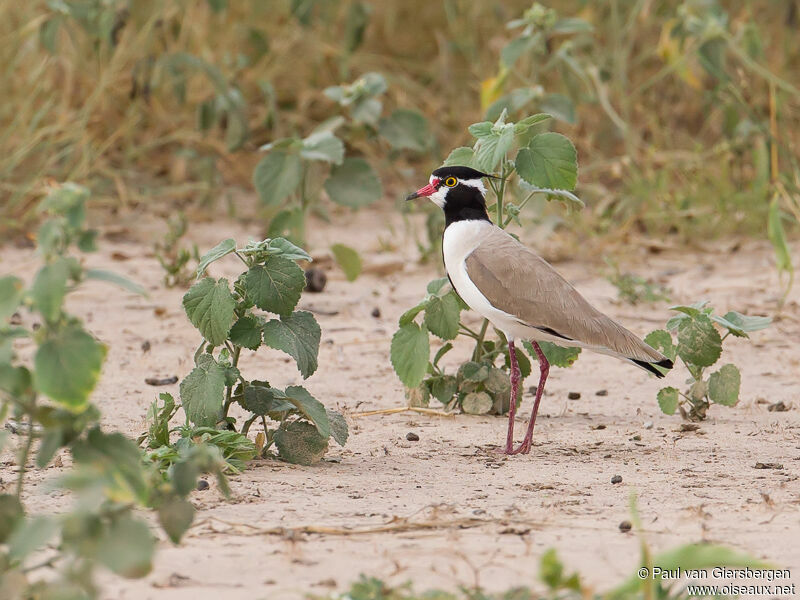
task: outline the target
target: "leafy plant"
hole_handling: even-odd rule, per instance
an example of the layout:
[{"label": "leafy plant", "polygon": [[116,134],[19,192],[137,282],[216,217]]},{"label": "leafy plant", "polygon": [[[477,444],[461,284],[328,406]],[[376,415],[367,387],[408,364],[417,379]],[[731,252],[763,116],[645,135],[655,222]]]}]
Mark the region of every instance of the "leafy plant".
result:
[{"label": "leafy plant", "polygon": [[[173,472],[164,477],[145,465],[137,445],[119,433],[107,433],[100,427],[100,410],[88,400],[99,378],[108,348],[84,328],[80,320],[64,310],[65,297],[88,279],[110,282],[137,293],[143,293],[140,287],[112,272],[87,268],[69,252],[75,246],[85,252],[94,250],[95,232],[85,227],[85,205],[90,193],[83,187],[67,184],[53,189],[38,207],[47,217],[38,231],[39,252],[44,263],[28,288],[15,276],[0,277],[0,418],[10,414],[23,438],[18,455],[18,470],[15,492],[0,495],[0,589],[10,597],[51,597],[94,598],[97,593],[94,576],[95,567],[102,566],[123,577],[142,577],[150,571],[156,542],[147,523],[134,514],[136,506],[157,508],[160,525],[176,544],[192,522],[194,509],[185,497],[194,487],[194,478],[175,479]],[[35,451],[35,468],[44,469],[63,448],[72,456],[72,468],[59,478],[54,486],[72,493],[75,503],[72,509],[55,516],[29,513],[22,501],[29,460]],[[214,464],[187,456],[176,461],[177,468],[197,472]],[[13,316],[27,308],[38,322],[38,328],[12,324]],[[15,339],[34,345],[32,358],[26,361],[16,354]],[[47,546],[57,551],[46,562],[32,562],[32,556]],[[0,449],[10,440],[8,431],[0,432]],[[58,576],[42,571],[58,567]]]},{"label": "leafy plant", "polygon": [[183,212],[170,218],[167,222],[168,230],[164,238],[155,244],[155,257],[165,272],[164,279],[164,284],[168,287],[184,286],[189,284],[194,276],[193,270],[187,267],[190,261],[199,261],[199,253],[196,243],[190,248],[180,246],[180,240],[185,235],[187,228],[187,220]]},{"label": "leafy plant", "polygon": [[[187,424],[170,431],[168,423],[178,408],[171,394],[161,394],[162,405],[154,403],[149,412],[150,430],[145,438],[153,458],[168,463],[191,441],[201,440],[220,448],[229,470],[240,470],[246,461],[258,454],[263,456],[274,446],[281,459],[301,464],[313,464],[327,451],[330,436],[342,446],[347,438],[347,425],[341,413],[327,409],[302,386],[289,386],[282,390],[271,386],[262,374],[259,379],[246,379],[238,367],[243,350],[256,351],[263,346],[279,350],[293,357],[304,380],[316,371],[321,331],[311,312],[295,310],[305,285],[305,277],[297,262],[312,260],[305,251],[283,238],[272,238],[237,248],[235,240],[226,239],[201,257],[197,272],[198,280],[183,297],[183,305],[188,318],[204,338],[195,354],[195,367],[180,383],[181,406],[186,417]],[[237,256],[247,267],[231,285],[226,278],[215,279],[205,274],[213,262],[231,254]],[[239,404],[249,415],[237,430],[237,419],[228,415],[232,404]],[[253,443],[246,437],[256,421],[264,427]],[[179,441],[172,443],[169,434],[177,430],[180,434]]]},{"label": "leafy plant", "polygon": [[[471,414],[502,413],[508,411],[510,387],[506,371],[510,364],[506,339],[499,331],[494,339],[487,339],[489,323],[486,319],[475,329],[466,324],[460,315],[467,307],[444,278],[429,282],[424,299],[402,315],[391,345],[391,361],[397,375],[409,390],[408,395],[412,403],[427,404],[431,395],[448,407],[452,403]],[[577,182],[577,154],[573,145],[565,136],[551,132],[536,132],[551,116],[544,114],[531,115],[517,123],[507,122],[505,109],[494,123],[487,121],[474,124],[468,128],[475,141],[471,147],[459,147],[450,153],[444,164],[470,166],[488,173],[499,170],[499,181],[489,180],[495,201],[488,208],[498,226],[505,229],[513,222],[521,225],[519,215],[531,199],[538,195],[548,199],[557,198],[572,208],[582,207],[583,203],[572,192]],[[471,360],[460,365],[455,374],[446,374],[439,362],[453,347],[452,342],[459,336],[470,338],[474,343]],[[559,347],[542,341],[541,346],[551,364],[567,368],[577,359],[580,349]],[[523,379],[531,373],[530,361],[518,347],[517,355]],[[430,360],[430,333],[445,342]],[[532,357],[536,356],[531,345],[526,343],[525,348]],[[514,161],[507,156],[516,145],[517,151]]]},{"label": "leafy plant", "polygon": [[605,278],[618,289],[618,298],[634,305],[643,302],[652,303],[662,301],[669,301],[669,290],[663,286],[637,275],[621,272],[617,263],[609,259],[605,259],[612,271]]},{"label": "leafy plant", "polygon": [[646,336],[644,341],[674,361],[679,357],[689,371],[688,388],[684,393],[672,386],[663,388],[657,394],[658,405],[665,414],[673,414],[678,410],[683,418],[694,421],[704,420],[712,403],[727,406],[735,406],[739,400],[741,376],[737,367],[729,362],[705,378],[705,371],[716,363],[721,358],[723,341],[729,336],[748,338],[748,333],[766,328],[772,322],[769,317],[746,316],[733,310],[722,316],[713,314],[713,309],[706,301],[688,305],[678,305],[670,308],[679,313],[667,321],[665,330],[656,330]]}]

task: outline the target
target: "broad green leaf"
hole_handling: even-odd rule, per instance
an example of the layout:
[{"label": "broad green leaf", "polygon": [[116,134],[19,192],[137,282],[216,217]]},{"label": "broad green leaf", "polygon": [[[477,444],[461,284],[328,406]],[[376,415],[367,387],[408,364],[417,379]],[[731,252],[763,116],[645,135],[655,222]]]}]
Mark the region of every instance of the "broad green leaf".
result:
[{"label": "broad green leaf", "polygon": [[511,386],[509,375],[501,369],[496,367],[492,366],[484,383],[487,390],[493,394],[501,394],[509,391]]},{"label": "broad green leaf", "polygon": [[262,382],[253,381],[245,387],[241,402],[243,408],[252,413],[261,416],[266,415],[275,410],[276,400],[285,400],[285,394],[280,390],[262,384]]},{"label": "broad green leaf", "polygon": [[284,238],[280,237],[277,237],[270,240],[268,246],[271,254],[290,260],[300,260],[312,262],[311,256],[303,249]]},{"label": "broad green leaf", "polygon": [[8,550],[8,558],[14,561],[22,561],[29,555],[43,546],[55,536],[58,530],[58,523],[54,518],[46,516],[38,516],[18,521],[7,540]]},{"label": "broad green leaf", "polygon": [[520,149],[515,162],[517,171],[524,180],[533,185],[542,188],[562,189],[570,191],[574,189],[577,182],[577,174],[578,166],[576,149],[570,140],[563,135],[551,132],[535,135],[527,147]]},{"label": "broad green leaf", "polygon": [[658,391],[657,398],[658,404],[663,413],[670,415],[674,414],[677,409],[679,402],[679,391],[673,387],[665,387]]},{"label": "broad green leaf", "polygon": [[477,415],[486,414],[493,408],[493,402],[491,396],[485,392],[472,392],[465,395],[462,401],[462,409],[465,413]]},{"label": "broad green leaf", "polygon": [[344,143],[330,131],[318,131],[310,135],[303,140],[300,152],[301,156],[306,159],[326,162],[337,165],[343,163],[345,150]]},{"label": "broad green leaf", "polygon": [[167,499],[158,509],[158,518],[161,526],[173,543],[178,544],[184,534],[189,528],[194,518],[195,512],[194,506],[187,500],[174,496]]},{"label": "broad green leaf", "polygon": [[541,40],[541,35],[537,33],[534,35],[523,35],[515,38],[503,47],[501,51],[501,62],[506,68],[511,68],[522,55],[530,53]]},{"label": "broad green leaf", "polygon": [[234,344],[255,351],[260,346],[262,334],[261,323],[255,318],[251,316],[244,316],[236,321],[230,331],[229,336],[230,341]]},{"label": "broad green leaf", "polygon": [[[518,365],[520,369],[521,377],[523,380],[529,376],[532,370],[531,363],[522,348],[516,346],[515,351],[517,357]],[[511,370],[509,353],[504,353],[504,364],[506,369]],[[528,342],[523,342],[523,348]],[[532,351],[532,345],[531,347],[529,351]]]},{"label": "broad green leaf", "polygon": [[771,201],[768,214],[767,231],[769,240],[772,244],[775,253],[776,261],[776,267],[779,274],[787,273],[791,276],[794,270],[792,261],[791,252],[786,236],[785,230],[783,226],[780,205],[779,196],[776,194]]},{"label": "broad green leaf", "polygon": [[228,238],[218,244],[201,257],[197,269],[197,277],[202,277],[205,273],[209,265],[236,250],[236,243],[234,239]]},{"label": "broad green leaf", "polygon": [[228,280],[223,277],[216,281],[212,278],[206,277],[193,285],[183,297],[182,303],[189,320],[200,332],[205,339],[214,346],[218,346],[224,343],[228,336],[234,317],[236,302],[230,290]]},{"label": "broad green leaf", "polygon": [[459,378],[465,381],[478,383],[486,380],[489,374],[489,365],[483,362],[479,363],[477,362],[469,361],[462,364],[459,368]]},{"label": "broad green leaf", "polygon": [[418,314],[424,310],[427,306],[429,299],[425,299],[417,305],[406,311],[402,314],[399,320],[399,324],[401,327],[410,323],[415,319]]},{"label": "broad green leaf", "polygon": [[543,111],[547,112],[555,118],[573,125],[576,121],[576,116],[575,105],[569,97],[557,93],[546,95],[541,101],[539,105]]},{"label": "broad green leaf", "polygon": [[47,430],[43,436],[36,457],[36,466],[40,469],[44,469],[64,442],[64,434],[61,427]]},{"label": "broad green leaf", "polygon": [[409,150],[423,152],[429,147],[431,137],[428,128],[428,123],[424,116],[417,111],[405,109],[396,109],[389,117],[381,119],[379,123],[379,132],[395,150]]},{"label": "broad green leaf", "polygon": [[400,327],[392,338],[390,356],[392,365],[401,382],[407,387],[412,388],[418,386],[422,381],[427,371],[430,352],[430,345],[428,331],[425,327],[419,327],[416,323],[410,322]]},{"label": "broad green leaf", "polygon": [[18,307],[23,297],[23,283],[21,279],[13,276],[0,277],[0,322],[4,321],[14,314]]},{"label": "broad green leaf", "polygon": [[734,335],[738,337],[749,337],[747,333],[763,329],[769,326],[772,320],[770,317],[748,316],[742,314],[731,310],[722,317],[711,315],[711,319],[729,330]]},{"label": "broad green leaf", "polygon": [[457,300],[453,294],[448,293],[443,296],[434,296],[429,299],[425,312],[424,322],[429,331],[438,337],[444,340],[454,340],[458,334],[460,323],[460,307]]},{"label": "broad green leaf", "polygon": [[362,261],[358,252],[354,249],[343,244],[338,243],[331,246],[331,250],[336,261],[343,270],[348,281],[353,281],[360,275],[362,268]]},{"label": "broad green leaf", "polygon": [[109,271],[101,269],[86,269],[84,278],[94,280],[101,281],[115,285],[138,295],[147,296],[146,290],[141,286],[119,274]]},{"label": "broad green leaf", "polygon": [[2,494],[0,497],[0,543],[4,543],[15,528],[17,527],[24,517],[24,512],[23,507],[19,500],[15,495],[9,494]]},{"label": "broad green leaf", "polygon": [[684,361],[701,367],[706,367],[712,365],[719,359],[722,349],[722,342],[719,333],[708,316],[704,314],[700,314],[684,320],[678,325],[677,341],[678,339],[677,353]]},{"label": "broad green leaf", "polygon": [[684,320],[700,314],[710,314],[713,309],[706,307],[709,301],[700,301],[690,305],[677,305],[669,307],[669,309],[682,313],[672,317],[667,321],[666,326],[669,331],[676,331],[680,323]]},{"label": "broad green leaf", "polygon": [[346,419],[340,412],[330,409],[326,409],[327,414],[330,425],[330,435],[340,446],[344,446],[349,436],[349,431]]},{"label": "broad green leaf", "polygon": [[113,572],[126,578],[139,578],[148,574],[152,568],[152,561],[155,550],[156,542],[147,524],[130,516],[124,515],[115,518],[108,528],[104,530],[98,541],[94,558]]},{"label": "broad green leaf", "polygon": [[733,406],[738,403],[741,380],[740,372],[736,366],[732,364],[726,364],[717,371],[711,374],[708,381],[708,393],[710,400],[718,404],[729,406]]},{"label": "broad green leaf", "polygon": [[381,183],[377,175],[367,161],[362,158],[355,158],[351,157],[345,159],[341,165],[333,168],[330,177],[324,182],[324,188],[331,200],[339,204],[353,208],[358,208],[372,203],[381,198],[383,192]]},{"label": "broad green leaf", "polygon": [[263,265],[256,265],[250,268],[245,276],[244,281],[247,296],[258,308],[281,315],[288,315],[293,311],[299,300],[306,283],[305,277],[301,268],[293,261],[280,256],[272,256],[267,258]]},{"label": "broad green leaf", "polygon": [[59,330],[40,345],[34,357],[35,386],[40,392],[71,410],[77,411],[84,408],[90,394],[96,385],[107,350],[106,346],[98,342],[78,325],[70,325]]},{"label": "broad green leaf", "polygon": [[473,149],[469,147],[458,147],[453,150],[444,161],[443,166],[473,166],[475,157],[475,153]]},{"label": "broad green leaf", "polygon": [[328,416],[324,405],[311,395],[306,389],[301,386],[290,386],[285,389],[286,400],[295,405],[298,410],[309,420],[313,423],[322,437],[326,439],[330,436],[331,431]]},{"label": "broad green leaf", "polygon": [[30,292],[35,309],[39,311],[46,320],[50,322],[57,321],[61,314],[61,310],[66,292],[66,285],[70,270],[66,259],[61,258],[42,267],[37,274],[32,285]]},{"label": "broad green leaf", "polygon": [[514,124],[514,132],[516,135],[520,135],[528,131],[533,126],[552,118],[551,114],[543,113],[538,113],[527,117]]},{"label": "broad green leaf", "polygon": [[354,103],[351,107],[350,114],[353,120],[357,122],[366,123],[374,127],[377,123],[383,108],[382,102],[375,98],[364,98]]},{"label": "broad green leaf", "polygon": [[677,354],[677,349],[673,343],[671,334],[665,330],[656,330],[651,332],[644,338],[644,342],[660,352],[669,359],[674,361]]},{"label": "broad green leaf", "polygon": [[307,378],[316,371],[318,363],[317,359],[321,334],[320,328],[314,317],[310,312],[298,311],[282,317],[268,321],[263,327],[263,338],[264,344],[272,348],[283,351],[293,357],[303,378]]},{"label": "broad green leaf", "polygon": [[262,203],[268,206],[274,206],[279,204],[296,190],[302,179],[302,159],[296,154],[279,151],[272,151],[258,163],[254,171],[253,180],[254,186]]},{"label": "broad green leaf", "polygon": [[8,364],[0,364],[0,390],[7,392],[10,396],[21,399],[28,394],[32,386],[32,379],[30,371],[25,366],[19,366],[15,367]]},{"label": "broad green leaf", "polygon": [[557,555],[556,550],[551,548],[543,554],[540,561],[539,574],[539,578],[549,587],[552,592],[552,596],[561,596],[555,591],[563,589],[569,589],[577,592],[581,592],[581,584],[577,572],[565,577],[564,571],[564,567]]},{"label": "broad green leaf", "polygon": [[308,466],[320,461],[327,450],[329,442],[327,437],[323,437],[312,424],[302,421],[294,421],[276,431],[274,435],[275,444],[278,450],[279,456],[288,462]]},{"label": "broad green leaf", "polygon": [[469,126],[468,129],[469,132],[473,137],[478,138],[488,137],[492,135],[492,131],[493,123],[490,121],[482,121],[484,122],[475,123]]},{"label": "broad green leaf", "polygon": [[[582,348],[572,347],[563,347],[553,343],[545,341],[537,342],[550,365],[565,368],[572,366],[579,356]],[[531,357],[536,359],[537,355],[531,343],[524,340],[523,345]]]},{"label": "broad green leaf", "polygon": [[553,26],[550,31],[554,33],[568,34],[593,31],[593,27],[592,24],[580,18],[574,17],[566,17],[558,20]]},{"label": "broad green leaf", "polygon": [[429,384],[430,392],[440,403],[447,404],[452,400],[458,389],[458,383],[456,377],[449,375],[445,375],[434,378]]},{"label": "broad green leaf", "polygon": [[452,290],[451,286],[449,284],[449,280],[446,276],[441,278],[438,278],[431,281],[427,284],[426,289],[427,293],[433,295],[442,296],[448,293]]},{"label": "broad green leaf", "polygon": [[479,137],[475,145],[475,154],[474,161],[477,168],[485,172],[490,173],[494,171],[513,144],[514,138],[514,127],[511,123],[499,127],[499,131],[492,131],[491,135],[484,137]]},{"label": "broad green leaf", "polygon": [[210,354],[202,354],[198,357],[197,365],[184,379],[180,385],[180,395],[183,407],[188,419],[195,425],[211,427],[215,426],[221,416],[225,383],[225,369],[215,361]]}]

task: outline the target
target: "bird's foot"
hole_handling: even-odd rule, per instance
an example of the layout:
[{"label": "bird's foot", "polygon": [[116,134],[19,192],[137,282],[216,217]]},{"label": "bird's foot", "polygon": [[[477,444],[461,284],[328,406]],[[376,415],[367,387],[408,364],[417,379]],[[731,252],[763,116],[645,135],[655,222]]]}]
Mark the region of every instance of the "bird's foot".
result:
[{"label": "bird's foot", "polygon": [[522,454],[529,454],[532,447],[532,437],[530,438],[526,437],[520,445],[519,447],[506,453],[511,455]]}]

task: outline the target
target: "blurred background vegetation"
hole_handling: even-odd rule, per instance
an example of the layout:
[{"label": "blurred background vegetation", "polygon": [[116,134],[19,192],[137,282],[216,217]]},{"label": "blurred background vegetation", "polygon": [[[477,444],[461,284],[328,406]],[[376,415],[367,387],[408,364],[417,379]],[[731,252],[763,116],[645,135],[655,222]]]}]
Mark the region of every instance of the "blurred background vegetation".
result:
[{"label": "blurred background vegetation", "polygon": [[[578,192],[589,208],[579,218],[586,231],[609,234],[679,235],[683,240],[735,233],[770,235],[786,270],[792,265],[783,237],[792,234],[800,214],[800,165],[797,148],[800,116],[800,5],[797,1],[635,0],[564,0],[533,4],[527,0],[406,0],[395,2],[356,0],[35,0],[0,3],[0,226],[5,231],[26,231],[38,217],[33,208],[53,182],[70,180],[91,187],[98,208],[136,208],[164,216],[189,206],[212,213],[232,209],[231,193],[252,189],[261,146],[289,137],[303,139],[319,127],[339,130],[348,156],[363,157],[381,177],[383,198],[398,199],[469,137],[465,127],[507,109],[511,119],[542,111],[555,116],[555,128],[576,141],[581,165]],[[348,123],[328,121],[344,114]]]}]

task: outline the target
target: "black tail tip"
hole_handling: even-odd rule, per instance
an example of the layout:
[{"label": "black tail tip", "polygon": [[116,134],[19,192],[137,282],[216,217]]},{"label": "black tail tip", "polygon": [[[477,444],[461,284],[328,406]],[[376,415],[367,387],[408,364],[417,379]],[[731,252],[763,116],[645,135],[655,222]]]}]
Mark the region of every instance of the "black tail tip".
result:
[{"label": "black tail tip", "polygon": [[674,364],[672,360],[666,359],[653,363],[635,359],[630,359],[637,365],[653,374],[659,378],[664,378],[665,374],[655,367],[657,366],[668,370],[673,368]]}]

